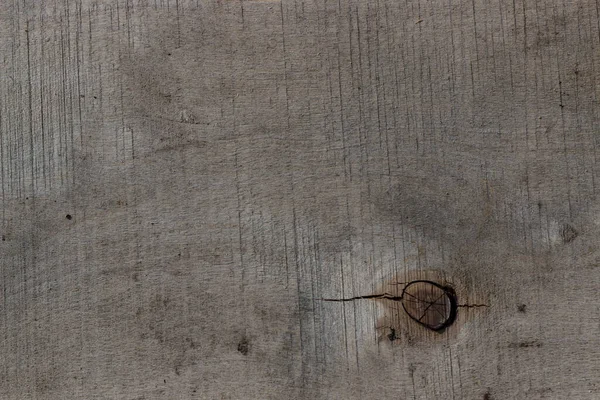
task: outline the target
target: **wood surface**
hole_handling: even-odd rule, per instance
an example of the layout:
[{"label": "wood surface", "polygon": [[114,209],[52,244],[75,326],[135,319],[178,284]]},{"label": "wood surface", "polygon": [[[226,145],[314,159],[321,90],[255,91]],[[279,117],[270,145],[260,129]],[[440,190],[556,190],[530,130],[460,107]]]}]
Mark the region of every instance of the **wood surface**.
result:
[{"label": "wood surface", "polygon": [[[600,15],[598,2],[545,0],[292,0],[276,1],[102,0],[0,0],[0,177],[2,212],[0,259],[0,399],[40,399],[318,399],[476,399],[600,399],[600,202],[596,193],[599,129]],[[414,322],[393,298],[412,280],[430,280],[453,289],[458,303],[456,321],[440,333]]]}]

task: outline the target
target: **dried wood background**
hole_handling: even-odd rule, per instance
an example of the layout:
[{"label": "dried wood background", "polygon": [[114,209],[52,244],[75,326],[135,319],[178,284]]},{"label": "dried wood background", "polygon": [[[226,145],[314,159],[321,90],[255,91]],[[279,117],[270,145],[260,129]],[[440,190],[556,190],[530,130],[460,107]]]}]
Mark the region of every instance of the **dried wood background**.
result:
[{"label": "dried wood background", "polygon": [[[339,0],[231,1],[145,0],[0,0],[0,177],[2,212],[0,252],[0,399],[484,399],[600,399],[600,204],[596,192],[599,127],[600,16],[598,2],[545,0]],[[432,332],[412,321],[393,300],[367,298],[341,302],[323,301],[398,291],[412,279],[427,279],[453,286],[460,304],[457,321],[443,333]]]}]

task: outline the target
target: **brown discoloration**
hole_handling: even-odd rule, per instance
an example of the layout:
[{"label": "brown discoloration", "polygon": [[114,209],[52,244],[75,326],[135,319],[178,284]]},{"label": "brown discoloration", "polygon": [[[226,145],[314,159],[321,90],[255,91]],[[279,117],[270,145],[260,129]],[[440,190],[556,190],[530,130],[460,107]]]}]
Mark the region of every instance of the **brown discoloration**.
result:
[{"label": "brown discoloration", "polygon": [[[391,277],[376,289],[378,294],[387,293],[389,297],[375,299],[382,307],[377,324],[381,339],[389,339],[393,333],[394,343],[408,343],[413,344],[424,341],[442,341],[450,337],[455,337],[465,323],[476,317],[484,316],[490,303],[483,294],[472,289],[473,285],[468,286],[463,280],[453,279],[442,271],[428,270],[426,271],[409,271]],[[434,331],[418,323],[410,317],[399,300],[408,284],[415,281],[432,281],[449,290],[454,292],[457,300],[457,312],[452,324],[439,331]],[[415,291],[430,288],[425,285],[415,285]],[[439,290],[433,294],[441,295],[443,291]],[[472,305],[486,305],[481,307],[472,307]]]}]

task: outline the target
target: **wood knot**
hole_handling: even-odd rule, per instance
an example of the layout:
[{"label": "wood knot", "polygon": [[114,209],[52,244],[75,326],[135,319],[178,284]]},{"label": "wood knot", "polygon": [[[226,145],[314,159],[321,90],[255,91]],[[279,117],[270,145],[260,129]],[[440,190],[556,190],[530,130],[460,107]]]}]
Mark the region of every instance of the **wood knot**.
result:
[{"label": "wood knot", "polygon": [[441,331],[453,323],[456,318],[457,309],[458,305],[456,299],[456,295],[451,287],[445,287],[433,281],[421,280],[409,282],[404,288],[401,297],[401,302],[404,309],[410,318],[422,325],[434,331]]}]

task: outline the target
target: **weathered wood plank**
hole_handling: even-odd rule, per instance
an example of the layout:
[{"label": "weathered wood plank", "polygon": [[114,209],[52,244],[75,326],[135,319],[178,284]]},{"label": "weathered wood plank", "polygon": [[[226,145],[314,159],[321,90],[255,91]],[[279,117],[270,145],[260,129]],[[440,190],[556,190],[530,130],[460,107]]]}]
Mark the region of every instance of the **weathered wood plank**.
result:
[{"label": "weathered wood plank", "polygon": [[[598,266],[599,203],[596,196],[600,19],[596,2],[468,1],[197,1],[175,0],[27,1],[0,1],[0,178],[2,208],[0,340],[0,397],[4,399],[359,399],[591,399],[600,397]],[[410,320],[398,301],[388,298],[323,301],[384,294],[401,297],[404,284],[419,278],[453,286],[459,307],[456,321],[440,334]]]}]

